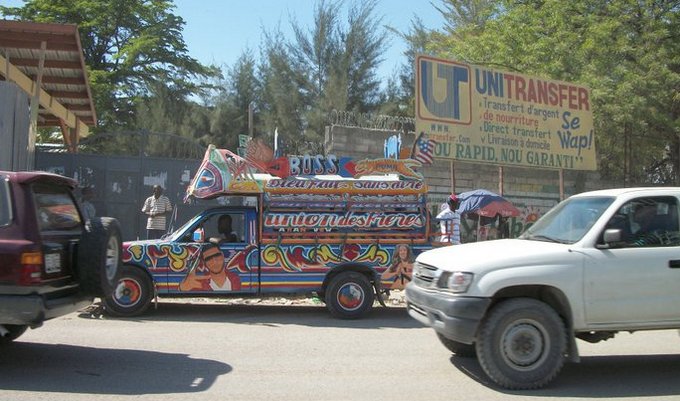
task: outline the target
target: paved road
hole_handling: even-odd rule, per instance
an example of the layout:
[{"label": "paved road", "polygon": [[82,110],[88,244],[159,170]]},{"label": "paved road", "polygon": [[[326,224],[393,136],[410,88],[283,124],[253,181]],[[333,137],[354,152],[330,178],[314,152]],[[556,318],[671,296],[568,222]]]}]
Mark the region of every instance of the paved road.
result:
[{"label": "paved road", "polygon": [[623,398],[627,400],[680,400],[680,338],[677,331],[622,334],[602,344],[579,343],[583,359],[581,363],[567,365],[557,380],[548,389],[526,392],[510,392],[498,389],[487,381],[475,359],[452,358],[438,341],[432,331],[408,317],[403,308],[377,308],[369,318],[357,321],[344,321],[331,318],[323,307],[305,306],[275,306],[195,305],[161,303],[157,311],[137,319],[92,318],[87,314],[73,314],[46,323],[44,327],[30,331],[13,345],[0,352],[0,401],[41,400],[214,400],[414,400],[574,400]]}]

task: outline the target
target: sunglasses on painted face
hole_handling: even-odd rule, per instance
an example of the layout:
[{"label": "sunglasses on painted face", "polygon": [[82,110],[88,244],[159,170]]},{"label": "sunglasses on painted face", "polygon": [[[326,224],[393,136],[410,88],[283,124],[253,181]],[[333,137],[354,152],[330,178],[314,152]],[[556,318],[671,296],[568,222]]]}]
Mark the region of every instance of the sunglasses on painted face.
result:
[{"label": "sunglasses on painted face", "polygon": [[203,260],[206,262],[214,258],[222,256],[221,252],[216,252],[208,255],[204,255],[203,257]]}]

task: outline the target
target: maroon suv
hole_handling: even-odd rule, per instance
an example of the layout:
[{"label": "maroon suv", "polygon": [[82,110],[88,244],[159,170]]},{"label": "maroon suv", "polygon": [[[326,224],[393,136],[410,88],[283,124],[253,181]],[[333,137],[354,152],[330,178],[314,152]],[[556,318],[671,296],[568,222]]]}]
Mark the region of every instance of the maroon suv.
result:
[{"label": "maroon suv", "polygon": [[110,218],[97,218],[86,222],[73,192],[77,181],[62,176],[41,172],[10,172],[0,171],[0,345],[7,344],[21,335],[29,327],[34,328],[39,326],[46,320],[76,311],[92,303],[93,297],[109,295],[116,280],[121,264],[121,234],[117,220]]}]

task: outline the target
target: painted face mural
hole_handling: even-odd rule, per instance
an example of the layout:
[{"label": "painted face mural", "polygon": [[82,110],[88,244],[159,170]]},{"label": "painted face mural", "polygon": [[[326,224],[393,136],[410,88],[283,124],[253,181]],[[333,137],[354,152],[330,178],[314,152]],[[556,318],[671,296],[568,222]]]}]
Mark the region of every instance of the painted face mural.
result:
[{"label": "painted face mural", "polygon": [[381,276],[381,280],[383,287],[390,289],[404,289],[407,283],[411,281],[413,268],[414,257],[411,248],[406,244],[398,244],[395,249],[392,259],[390,267],[383,272]]}]

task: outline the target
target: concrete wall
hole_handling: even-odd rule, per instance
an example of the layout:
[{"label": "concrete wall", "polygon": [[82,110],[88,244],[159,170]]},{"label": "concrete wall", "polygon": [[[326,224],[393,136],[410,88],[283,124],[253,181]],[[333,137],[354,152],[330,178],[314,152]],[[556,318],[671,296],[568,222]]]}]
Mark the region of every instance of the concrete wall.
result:
[{"label": "concrete wall", "polygon": [[[560,184],[558,171],[526,168],[503,167],[503,189],[498,188],[501,178],[498,166],[486,164],[476,164],[461,162],[452,163],[448,160],[435,160],[434,165],[422,167],[422,172],[430,189],[429,198],[431,210],[434,214],[452,191],[458,193],[476,189],[485,189],[503,195],[522,211],[522,215],[511,219],[511,236],[515,237],[542,215],[560,201]],[[325,143],[327,153],[360,159],[383,157],[384,140],[400,132],[337,126],[327,127]],[[590,190],[619,187],[621,183],[603,181],[597,172],[564,170],[564,197]],[[473,220],[463,221],[464,241],[474,241],[477,236],[477,226]],[[410,147],[415,139],[414,133],[402,134],[402,147]],[[492,224],[490,228],[496,227]]]}]

